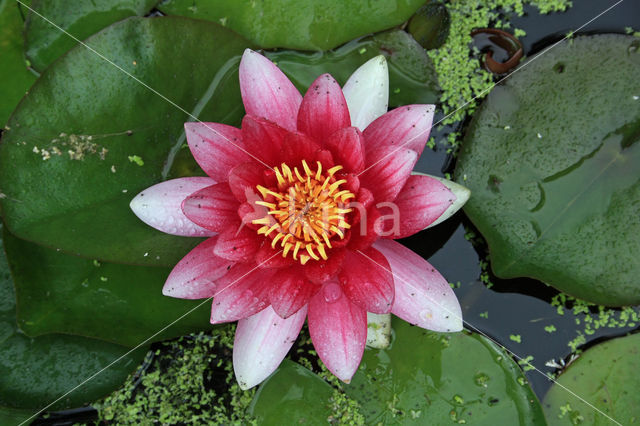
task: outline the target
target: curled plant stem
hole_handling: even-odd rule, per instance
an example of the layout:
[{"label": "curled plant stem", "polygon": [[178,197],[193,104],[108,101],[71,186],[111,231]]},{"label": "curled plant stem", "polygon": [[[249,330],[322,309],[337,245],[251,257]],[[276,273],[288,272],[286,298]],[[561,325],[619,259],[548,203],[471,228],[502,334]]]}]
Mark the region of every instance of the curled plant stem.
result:
[{"label": "curled plant stem", "polygon": [[485,54],[484,61],[485,68],[489,71],[496,74],[504,74],[517,66],[523,55],[523,48],[522,44],[514,35],[502,30],[494,28],[480,28],[472,31],[470,36],[474,37],[480,34],[490,34],[489,38],[491,42],[507,51],[509,55],[509,59],[504,62],[499,62],[493,58],[493,51],[490,50]]}]

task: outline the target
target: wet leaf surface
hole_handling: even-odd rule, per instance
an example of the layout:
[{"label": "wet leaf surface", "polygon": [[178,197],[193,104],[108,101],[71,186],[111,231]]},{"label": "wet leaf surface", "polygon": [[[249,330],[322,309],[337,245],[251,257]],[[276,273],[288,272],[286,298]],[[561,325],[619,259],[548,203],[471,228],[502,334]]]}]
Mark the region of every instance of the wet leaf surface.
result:
[{"label": "wet leaf surface", "polygon": [[[607,416],[622,424],[632,424],[640,419],[640,398],[637,393],[640,386],[640,377],[637,373],[640,369],[640,334],[625,336],[599,344],[587,350],[559,376],[558,383],[551,388],[545,397],[543,406],[549,425],[570,425],[579,423],[593,425],[609,425],[613,423]],[[587,403],[582,401],[563,388],[563,386],[583,398]],[[598,412],[586,403],[594,406],[605,414]]]},{"label": "wet leaf surface", "polygon": [[636,255],[640,250],[640,144],[640,99],[636,76],[640,71],[640,42],[637,38],[615,35],[580,37],[559,46],[528,65],[492,91],[468,129],[456,169],[456,179],[470,188],[473,195],[464,210],[489,243],[493,271],[499,276],[506,278],[524,276],[536,278],[572,295],[595,303],[616,306],[640,303],[640,258]]},{"label": "wet leaf surface", "polygon": [[287,0],[253,1],[219,0],[214,2],[202,0],[168,0],[159,5],[159,9],[166,14],[190,17],[207,20],[222,24],[242,35],[263,48],[272,48],[277,47],[304,50],[327,50],[358,37],[390,28],[403,23],[423,4],[425,0],[393,0],[369,2],[334,0],[317,1],[311,0]]}]

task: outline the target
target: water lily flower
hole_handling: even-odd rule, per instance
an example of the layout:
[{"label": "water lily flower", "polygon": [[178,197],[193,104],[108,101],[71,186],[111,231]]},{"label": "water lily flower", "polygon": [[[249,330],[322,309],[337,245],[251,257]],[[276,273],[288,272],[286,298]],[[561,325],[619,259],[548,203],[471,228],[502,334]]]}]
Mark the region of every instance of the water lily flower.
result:
[{"label": "water lily flower", "polygon": [[417,326],[447,333],[462,329],[461,308],[448,283],[428,262],[392,239],[409,236],[451,216],[466,200],[469,191],[455,183],[411,172],[428,138],[435,106],[409,105],[387,112],[388,72],[384,56],[375,57],[359,68],[342,88],[328,73],[317,78],[303,97],[277,66],[260,54],[247,49],[242,58],[239,71],[241,93],[246,113],[240,129],[219,123],[186,122],[186,140],[196,160],[209,177],[188,177],[162,182],[143,191],[131,201],[132,210],[144,222],[164,232],[184,236],[209,237],[185,256],[172,270],[163,288],[164,295],[188,299],[213,297],[211,323],[238,321],[233,352],[234,373],[244,390],[259,384],[275,370],[291,347],[306,319],[315,350],[328,369],[341,380],[348,382],[357,369],[364,351],[367,332],[367,313],[393,314]]}]

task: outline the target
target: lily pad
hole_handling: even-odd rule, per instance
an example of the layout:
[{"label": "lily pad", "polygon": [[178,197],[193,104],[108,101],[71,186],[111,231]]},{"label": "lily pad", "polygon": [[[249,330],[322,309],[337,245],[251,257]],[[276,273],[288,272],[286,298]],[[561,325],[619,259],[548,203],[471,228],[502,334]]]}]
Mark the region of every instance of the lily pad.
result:
[{"label": "lily pad", "polygon": [[428,331],[410,325],[394,318],[393,327],[396,337],[389,350],[366,350],[360,368],[350,384],[344,387],[346,394],[359,402],[368,424],[442,424],[452,422],[480,425],[494,425],[498,422],[502,424],[545,425],[541,406],[517,364],[494,344],[480,335],[463,333],[445,334]]},{"label": "lily pad", "polygon": [[276,63],[288,76],[303,94],[319,74],[330,73],[342,85],[346,82],[352,72],[370,58],[382,54],[386,56],[388,61],[390,90],[389,105],[393,107],[416,103],[428,104],[437,102],[440,91],[432,61],[421,46],[406,31],[394,30],[350,42],[336,50],[320,53],[284,51],[266,52],[267,56]]},{"label": "lily pad", "polygon": [[214,2],[203,0],[168,0],[157,6],[161,11],[170,15],[179,15],[212,21],[228,27],[264,48],[272,48],[277,47],[304,50],[327,50],[358,37],[393,27],[404,22],[423,4],[425,0],[390,0],[370,2],[335,0],[281,0],[257,1],[218,0]]},{"label": "lily pad", "polygon": [[131,347],[136,346],[152,336],[151,341],[157,341],[207,329],[213,326],[209,325],[210,303],[205,301],[191,301],[167,297],[162,294],[161,289],[171,269],[104,263],[69,255],[24,241],[5,233],[5,243],[8,260],[15,281],[18,303],[18,323],[21,329],[30,336],[38,336],[49,333],[63,333],[93,337]]},{"label": "lily pad", "polygon": [[496,275],[505,278],[525,276],[538,279],[574,296],[600,304],[615,306],[640,303],[640,238],[640,136],[640,87],[636,79],[640,73],[640,39],[619,35],[599,35],[577,38],[528,61],[520,70],[491,92],[470,125],[457,163],[456,180],[471,189],[473,195],[465,207],[465,211],[489,243],[492,268]]},{"label": "lily pad", "polygon": [[249,408],[249,414],[255,417],[261,425],[306,424],[324,423],[331,413],[329,400],[333,393],[332,387],[314,373],[294,362],[286,360],[281,364],[276,373],[263,384],[257,391]]},{"label": "lily pad", "polygon": [[[543,406],[549,425],[573,425],[577,424],[600,425],[610,425],[614,419],[619,424],[632,424],[640,419],[640,397],[638,393],[640,386],[640,377],[637,373],[640,369],[640,333],[601,343],[586,351],[559,376],[557,383],[553,385],[545,397]],[[565,387],[586,400],[586,404],[562,387]],[[592,407],[597,408],[601,413]]]},{"label": "lily pad", "polygon": [[22,48],[23,44],[22,33],[23,23],[17,3],[11,0],[0,0],[0,57],[2,57],[2,66],[0,66],[0,85],[2,93],[0,97],[0,129],[7,121],[9,116],[36,78],[27,68]]},{"label": "lily pad", "polygon": [[[357,402],[352,409],[357,405],[367,424],[438,424],[461,423],[480,425],[510,424],[529,425],[545,425],[542,409],[536,397],[516,363],[494,344],[479,335],[462,333],[444,334],[424,330],[393,318],[394,339],[390,348],[384,350],[366,349],[359,369],[354,376],[351,383],[342,387],[346,395]],[[282,424],[293,402],[305,404],[315,400],[316,418],[323,422],[331,415],[332,402],[330,388],[319,378],[300,366],[294,367],[289,363],[284,363],[259,389],[252,404],[254,415],[259,416],[269,424]],[[305,419],[301,413],[296,419]]]},{"label": "lily pad", "polygon": [[[0,370],[3,376],[0,382],[0,424],[10,424],[25,420],[37,411],[73,389],[95,373],[108,366],[103,372],[87,382],[55,404],[52,409],[74,408],[102,397],[116,389],[139,364],[148,348],[142,347],[118,361],[129,349],[123,346],[83,337],[53,334],[36,338],[30,338],[21,333],[16,324],[16,310],[13,284],[3,249],[0,251]],[[63,306],[53,306],[54,309],[64,310]]]},{"label": "lily pad", "polygon": [[70,2],[66,0],[33,0],[30,7],[39,14],[29,11],[25,26],[25,41],[26,55],[35,69],[42,71],[56,59],[76,45],[76,41],[46,20],[49,20],[79,40],[83,40],[115,22],[133,16],[141,16],[147,13],[159,0],[94,0],[90,2]]},{"label": "lily pad", "polygon": [[[185,149],[183,123],[191,119],[186,111],[203,120],[239,124],[243,112],[237,74],[239,59],[248,42],[230,31],[212,23],[181,18],[132,18],[114,25],[90,39],[89,45],[135,77],[139,82],[80,45],[73,49],[52,67],[46,70],[12,117],[0,148],[0,180],[5,197],[2,202],[6,225],[18,237],[85,257],[128,263],[172,266],[191,248],[198,243],[198,239],[166,235],[145,225],[130,211],[128,204],[135,194],[167,177],[177,152]],[[148,87],[157,90],[162,96],[152,92]]]}]

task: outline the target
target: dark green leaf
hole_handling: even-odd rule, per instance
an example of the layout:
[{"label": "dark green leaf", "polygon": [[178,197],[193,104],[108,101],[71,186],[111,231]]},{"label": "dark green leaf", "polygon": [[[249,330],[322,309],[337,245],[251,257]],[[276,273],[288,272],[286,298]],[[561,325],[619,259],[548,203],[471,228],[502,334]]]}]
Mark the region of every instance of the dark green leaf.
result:
[{"label": "dark green leaf", "polygon": [[640,136],[640,91],[637,81],[640,74],[640,40],[631,36],[601,35],[574,39],[530,60],[522,69],[493,90],[472,122],[466,135],[456,170],[456,179],[471,189],[473,195],[465,207],[466,212],[488,242],[493,270],[498,276],[506,278],[525,276],[536,278],[574,296],[604,305],[624,305],[640,303],[640,238]]},{"label": "dark green leaf", "polygon": [[391,107],[416,103],[434,103],[438,100],[439,88],[432,62],[422,47],[418,45],[414,39],[404,31],[394,30],[351,42],[333,51],[321,53],[308,53],[285,51],[266,53],[289,77],[304,94],[316,77],[324,73],[331,73],[342,85],[354,71],[367,60],[377,55],[384,54],[388,59],[390,79],[390,98],[389,103]]},{"label": "dark green leaf", "polygon": [[255,417],[261,425],[306,424],[324,424],[331,413],[329,400],[333,391],[330,385],[309,370],[289,360],[284,360],[275,374],[262,384],[256,393],[249,409],[249,414]]},{"label": "dark green leaf", "polygon": [[56,59],[61,56],[75,45],[76,41],[46,20],[49,20],[79,40],[83,40],[117,21],[133,16],[142,16],[152,8],[158,0],[100,0],[73,2],[66,0],[34,0],[30,6],[39,14],[29,11],[25,28],[25,39],[26,55],[35,69],[42,71]]},{"label": "dark green leaf", "polygon": [[160,10],[170,15],[179,15],[209,20],[227,26],[263,48],[271,48],[278,47],[305,50],[327,50],[358,37],[396,26],[404,22],[423,4],[425,0],[389,0],[372,2],[335,0],[286,0],[252,1],[222,0],[213,1],[199,0],[168,0],[159,5]]},{"label": "dark green leaf", "polygon": [[419,9],[409,22],[408,27],[408,31],[418,42],[422,46],[426,49],[435,49],[440,47],[445,43],[449,33],[450,25],[450,16],[446,6],[442,3],[435,1],[431,1]]},{"label": "dark green leaf", "polygon": [[345,392],[360,403],[368,424],[431,424],[464,423],[478,425],[512,424],[529,425],[545,425],[541,407],[535,395],[524,379],[523,373],[511,358],[484,337],[462,333],[450,334],[435,333],[411,326],[405,322],[394,319],[395,340],[389,350],[366,350],[359,370],[350,384],[345,386]]},{"label": "dark green leaf", "polygon": [[[29,417],[37,410],[42,408],[60,397],[100,370],[108,366],[103,372],[87,382],[54,405],[53,409],[73,408],[100,398],[111,392],[121,384],[127,376],[140,362],[146,350],[145,346],[111,365],[115,361],[128,351],[126,347],[97,340],[82,337],[54,334],[33,338],[27,337],[16,328],[15,295],[4,252],[0,249],[0,369],[2,376],[0,383],[0,425]],[[53,305],[48,307],[48,312],[56,314],[65,310],[65,306]],[[23,411],[11,408],[32,409]]]},{"label": "dark green leaf", "polygon": [[22,51],[22,34],[23,22],[16,2],[12,0],[0,0],[0,56],[2,60],[0,68],[0,87],[2,95],[0,99],[0,127],[6,123],[10,114],[14,109],[27,90],[36,79],[35,75],[28,71]]},{"label": "dark green leaf", "polygon": [[[170,269],[164,268],[102,263],[58,252],[16,238],[7,233],[5,240],[7,255],[16,285],[18,304],[18,322],[22,330],[32,336],[55,332],[88,336],[128,346],[138,345],[157,332],[163,332],[153,337],[153,341],[174,337],[212,327],[209,323],[210,302],[206,302],[190,314],[184,315],[203,302],[170,298],[163,295],[161,289]],[[162,330],[180,318],[175,325]]]},{"label": "dark green leaf", "polygon": [[[606,415],[621,424],[632,424],[640,419],[640,396],[637,391],[640,387],[640,377],[637,373],[640,369],[640,333],[626,337],[619,338],[599,344],[585,352],[558,377],[558,384],[553,385],[545,397],[543,406],[549,425],[573,425],[577,424],[594,425],[609,425],[614,423]],[[585,399],[587,404],[571,394],[570,391]],[[605,415],[596,411],[593,406],[602,411]]]},{"label": "dark green leaf", "polygon": [[[0,179],[5,197],[2,201],[7,227],[19,237],[58,249],[87,257],[129,263],[173,266],[198,240],[191,238],[173,237],[154,230],[143,223],[130,211],[128,204],[136,193],[168,176],[176,151],[185,150],[183,124],[190,117],[172,104],[80,45],[46,71],[13,116],[0,148]],[[203,120],[238,124],[243,112],[238,84],[237,70],[239,58],[248,42],[216,24],[180,18],[131,19],[112,26],[88,41],[92,47],[176,104]],[[141,158],[144,166],[129,160],[136,155]]]},{"label": "dark green leaf", "polygon": [[5,407],[0,407],[0,424],[7,426],[16,426],[21,424],[30,418],[34,414],[33,410],[24,410],[16,409]]}]

